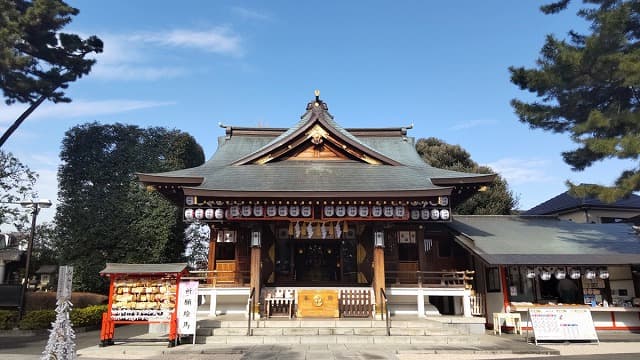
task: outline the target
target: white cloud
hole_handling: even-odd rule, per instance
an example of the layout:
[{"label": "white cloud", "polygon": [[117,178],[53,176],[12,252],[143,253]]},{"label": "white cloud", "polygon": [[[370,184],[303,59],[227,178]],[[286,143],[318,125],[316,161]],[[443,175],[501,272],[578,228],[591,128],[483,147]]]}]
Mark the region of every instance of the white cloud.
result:
[{"label": "white cloud", "polygon": [[241,45],[241,38],[228,29],[223,27],[218,27],[202,31],[187,29],[176,29],[166,32],[148,32],[140,33],[130,36],[129,40],[133,42],[143,42],[168,47],[177,47],[190,48],[208,52],[234,56],[240,56],[243,52]]},{"label": "white cloud", "polygon": [[536,183],[544,183],[558,180],[552,176],[548,175],[550,162],[542,159],[534,159],[504,158],[487,164],[485,164],[505,178],[509,184]]},{"label": "white cloud", "polygon": [[471,120],[465,122],[459,123],[450,127],[449,130],[463,130],[488,125],[492,125],[497,124],[497,120]]},{"label": "white cloud", "polygon": [[[174,102],[145,101],[141,100],[115,100],[88,101],[84,100],[76,100],[70,103],[59,103],[57,104],[47,103],[41,106],[29,116],[29,120],[44,118],[60,118],[89,117],[101,115],[114,114],[155,107],[172,105]],[[8,110],[0,113],[0,124],[11,123],[24,111],[24,107],[10,106]]]},{"label": "white cloud", "polygon": [[232,7],[231,10],[236,14],[245,19],[249,20],[270,21],[274,18],[269,14],[251,9],[246,8],[242,7]]},{"label": "white cloud", "polygon": [[91,76],[96,78],[108,80],[146,80],[151,81],[155,80],[177,78],[189,72],[184,68],[178,67],[164,67],[142,66],[127,64],[101,64],[95,66],[91,73]]}]

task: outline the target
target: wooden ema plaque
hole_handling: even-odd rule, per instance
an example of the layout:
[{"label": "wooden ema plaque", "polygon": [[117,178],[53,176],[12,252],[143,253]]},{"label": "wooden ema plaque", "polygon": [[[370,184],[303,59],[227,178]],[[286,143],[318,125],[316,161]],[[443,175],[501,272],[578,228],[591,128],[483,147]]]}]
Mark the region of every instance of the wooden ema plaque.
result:
[{"label": "wooden ema plaque", "polygon": [[314,317],[335,318],[339,318],[338,291],[336,290],[299,290],[298,294],[297,317]]}]

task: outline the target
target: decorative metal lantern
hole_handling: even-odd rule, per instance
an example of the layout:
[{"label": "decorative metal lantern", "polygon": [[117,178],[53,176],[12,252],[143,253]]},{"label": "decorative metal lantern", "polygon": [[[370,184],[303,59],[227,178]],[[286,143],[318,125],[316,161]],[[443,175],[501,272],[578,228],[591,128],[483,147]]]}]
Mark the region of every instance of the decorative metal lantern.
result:
[{"label": "decorative metal lantern", "polygon": [[346,209],[345,206],[341,205],[339,205],[335,208],[335,212],[336,216],[340,217],[344,217],[346,213]]},{"label": "decorative metal lantern", "polygon": [[194,216],[194,210],[192,209],[185,209],[184,215],[186,220],[193,220]]},{"label": "decorative metal lantern", "polygon": [[570,278],[574,280],[576,280],[580,278],[581,276],[580,270],[578,269],[572,269],[570,272]]},{"label": "decorative metal lantern", "polygon": [[590,280],[595,279],[596,275],[596,272],[593,270],[588,269],[585,273],[585,278],[590,279]]},{"label": "decorative metal lantern", "polygon": [[557,269],[554,274],[555,278],[559,280],[565,279],[566,277],[566,271],[563,269]]},{"label": "decorative metal lantern", "polygon": [[450,218],[450,214],[449,210],[445,209],[441,209],[443,210],[440,210],[440,216],[442,220],[448,220]]},{"label": "decorative metal lantern", "polygon": [[205,210],[205,218],[210,220],[214,218],[214,209],[213,209],[210,208]]},{"label": "decorative metal lantern", "polygon": [[259,231],[252,231],[251,234],[251,247],[260,247],[261,245],[261,232]]},{"label": "decorative metal lantern", "polygon": [[380,230],[374,232],[374,246],[377,247],[384,247],[384,232]]},{"label": "decorative metal lantern", "polygon": [[352,205],[347,207],[347,215],[350,217],[356,217],[358,214],[358,207]]},{"label": "decorative metal lantern", "polygon": [[424,220],[428,220],[430,217],[430,210],[426,208],[425,208],[421,210],[421,218]]},{"label": "decorative metal lantern", "polygon": [[532,269],[528,269],[527,272],[526,277],[530,279],[532,279],[536,277],[536,274],[534,270]]},{"label": "decorative metal lantern", "polygon": [[609,270],[604,269],[599,271],[599,277],[602,279],[608,279],[610,275],[608,271]]},{"label": "decorative metal lantern", "polygon": [[437,209],[432,209],[430,213],[431,218],[434,220],[438,220],[440,217],[440,211]]}]

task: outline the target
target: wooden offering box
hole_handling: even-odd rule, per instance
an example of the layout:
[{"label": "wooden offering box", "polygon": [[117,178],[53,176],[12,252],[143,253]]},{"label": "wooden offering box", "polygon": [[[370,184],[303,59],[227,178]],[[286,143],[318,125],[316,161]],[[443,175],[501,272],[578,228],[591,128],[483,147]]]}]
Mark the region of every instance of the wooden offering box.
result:
[{"label": "wooden offering box", "polygon": [[338,290],[299,290],[298,295],[297,317],[314,317],[335,318],[339,318],[339,313]]}]

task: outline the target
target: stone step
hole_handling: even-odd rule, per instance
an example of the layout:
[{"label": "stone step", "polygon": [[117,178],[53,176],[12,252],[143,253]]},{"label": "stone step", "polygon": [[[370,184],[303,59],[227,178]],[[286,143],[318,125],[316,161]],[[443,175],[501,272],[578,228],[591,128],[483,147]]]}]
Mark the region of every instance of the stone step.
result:
[{"label": "stone step", "polygon": [[482,341],[480,336],[466,335],[419,336],[413,336],[405,335],[395,336],[373,335],[369,336],[363,335],[319,335],[311,336],[289,335],[255,335],[251,336],[235,335],[223,335],[219,336],[198,337],[196,342],[201,343],[203,339],[206,344],[252,345],[259,344],[436,344],[443,345],[447,344],[454,345],[471,345],[478,344]]},{"label": "stone step", "polygon": [[[357,320],[344,319],[336,320],[298,320],[276,319],[271,319],[267,320],[254,320],[250,323],[252,328],[368,328],[386,328],[386,321],[382,320],[361,319]],[[417,328],[437,330],[448,327],[450,324],[427,320],[418,321],[392,320],[391,327],[396,328]],[[221,321],[221,320],[204,319],[197,322],[200,328],[246,328],[248,321],[232,320]]]}]

